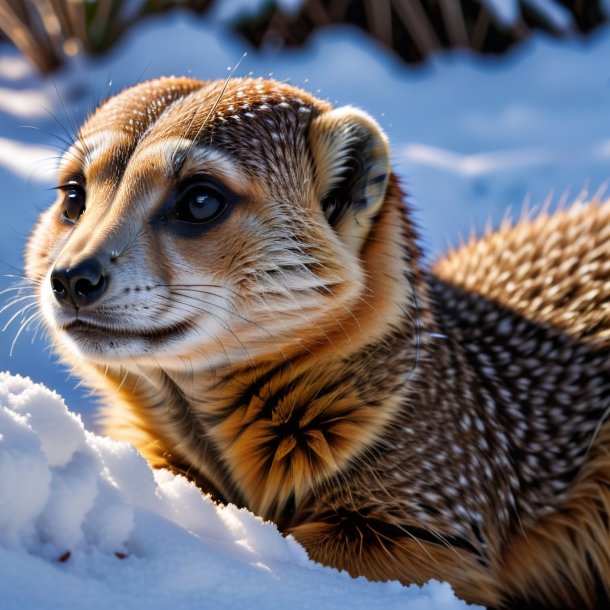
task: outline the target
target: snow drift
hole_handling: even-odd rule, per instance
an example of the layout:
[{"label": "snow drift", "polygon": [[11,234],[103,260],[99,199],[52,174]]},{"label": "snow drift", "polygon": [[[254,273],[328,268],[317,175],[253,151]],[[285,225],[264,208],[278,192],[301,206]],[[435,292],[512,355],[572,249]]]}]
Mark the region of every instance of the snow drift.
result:
[{"label": "snow drift", "polygon": [[69,411],[60,395],[23,377],[0,373],[0,605],[3,610],[45,608],[107,609],[112,608],[260,608],[394,608],[418,610],[467,607],[452,594],[448,584],[431,583],[421,588],[393,583],[372,583],[313,563],[295,539],[283,537],[271,523],[265,523],[246,510],[216,505],[184,478],[163,470],[153,472],[132,446],[86,432],[79,417]]}]

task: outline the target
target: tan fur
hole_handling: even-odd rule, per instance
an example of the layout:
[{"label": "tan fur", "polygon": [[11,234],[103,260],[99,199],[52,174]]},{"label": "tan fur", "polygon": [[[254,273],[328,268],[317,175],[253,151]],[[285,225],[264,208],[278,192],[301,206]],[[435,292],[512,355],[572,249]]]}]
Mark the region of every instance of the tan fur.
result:
[{"label": "tan fur", "polygon": [[[422,268],[415,233],[396,178],[391,174],[387,138],[369,115],[352,108],[335,109],[297,89],[271,81],[236,79],[223,83],[171,78],[136,85],[102,105],[85,125],[60,166],[59,185],[76,181],[86,193],[85,212],[73,221],[61,220],[70,186],[63,187],[54,206],[42,215],[27,248],[27,274],[36,284],[41,309],[61,357],[107,400],[104,421],[109,434],[133,442],[153,465],[181,471],[220,501],[246,506],[296,537],[314,559],[372,579],[422,583],[431,578],[449,581],[462,598],[491,606],[596,608],[607,600],[610,586],[610,425],[605,423],[610,409],[610,202],[584,204],[501,227],[451,253],[430,271]],[[207,223],[183,221],[191,183],[221,184],[222,214]],[[93,263],[103,270],[104,282],[78,275],[81,296],[67,298],[60,281]]]}]

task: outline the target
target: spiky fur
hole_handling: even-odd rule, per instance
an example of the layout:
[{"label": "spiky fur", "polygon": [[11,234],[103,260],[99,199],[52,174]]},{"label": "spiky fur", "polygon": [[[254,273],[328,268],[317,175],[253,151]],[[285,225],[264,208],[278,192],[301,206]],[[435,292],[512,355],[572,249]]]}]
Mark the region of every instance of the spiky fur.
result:
[{"label": "spiky fur", "polygon": [[[493,606],[594,608],[608,599],[610,584],[610,426],[606,423],[610,402],[610,202],[591,202],[503,227],[454,251],[429,270],[422,267],[414,229],[395,176],[388,175],[385,137],[369,117],[353,109],[337,111],[297,89],[270,81],[234,79],[220,84],[173,78],[143,83],[109,100],[88,120],[62,164],[60,183],[76,175],[86,178],[87,212],[71,227],[61,220],[62,198],[41,218],[27,248],[27,273],[40,287],[39,300],[59,352],[78,374],[106,397],[105,423],[109,434],[134,442],[152,464],[182,471],[218,500],[249,507],[301,541],[313,559],[374,579],[421,583],[431,578],[448,580],[464,599]],[[228,184],[242,201],[219,225],[187,239],[164,227],[163,204],[183,175],[203,168]],[[74,329],[74,315],[54,303],[48,278],[55,264],[75,265],[86,256],[108,257],[109,289],[102,301],[78,313],[90,327]],[[355,178],[349,185],[354,200],[327,204],[331,219],[338,204],[348,208],[331,227],[322,205],[351,168]]]}]

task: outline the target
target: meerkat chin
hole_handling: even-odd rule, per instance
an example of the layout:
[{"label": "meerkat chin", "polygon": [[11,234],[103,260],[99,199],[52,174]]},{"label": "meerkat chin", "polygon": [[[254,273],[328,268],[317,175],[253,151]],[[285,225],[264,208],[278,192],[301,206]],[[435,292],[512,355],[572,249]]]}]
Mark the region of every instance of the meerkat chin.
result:
[{"label": "meerkat chin", "polygon": [[598,608],[610,602],[610,424],[606,423],[610,399],[610,203],[594,202],[504,227],[453,252],[430,269],[423,264],[409,211],[391,165],[387,138],[373,118],[353,107],[336,108],[284,83],[253,79],[202,82],[185,78],[163,78],[136,85],[102,104],[84,125],[59,166],[57,201],[41,215],[27,246],[26,271],[38,289],[38,301],[58,352],[74,371],[105,398],[105,425],[109,435],[133,442],[153,465],[181,471],[217,500],[247,507],[301,542],[314,560],[372,579],[420,583],[432,578],[448,581],[463,599],[492,606]]}]

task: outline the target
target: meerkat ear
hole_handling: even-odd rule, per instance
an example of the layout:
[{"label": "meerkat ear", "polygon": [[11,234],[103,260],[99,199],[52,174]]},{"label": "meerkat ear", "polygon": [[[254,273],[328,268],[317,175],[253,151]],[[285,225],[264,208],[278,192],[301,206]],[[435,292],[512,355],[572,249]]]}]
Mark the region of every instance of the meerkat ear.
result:
[{"label": "meerkat ear", "polygon": [[313,120],[310,130],[310,139],[316,170],[316,185],[320,203],[327,220],[350,249],[356,253],[360,252],[375,216],[384,200],[390,171],[389,147],[387,138],[376,122],[367,113],[352,107],[343,107],[326,112]]}]

